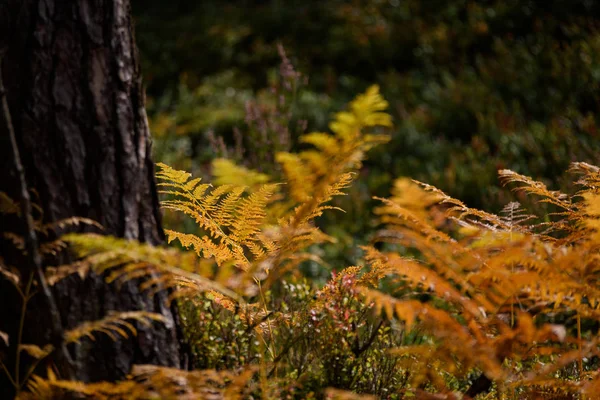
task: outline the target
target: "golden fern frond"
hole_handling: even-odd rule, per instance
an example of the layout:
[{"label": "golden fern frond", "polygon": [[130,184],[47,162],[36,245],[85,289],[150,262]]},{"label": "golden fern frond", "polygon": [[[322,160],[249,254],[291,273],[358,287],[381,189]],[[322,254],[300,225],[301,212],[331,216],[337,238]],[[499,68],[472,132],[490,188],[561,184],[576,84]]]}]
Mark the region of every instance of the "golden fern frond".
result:
[{"label": "golden fern frond", "polygon": [[428,213],[424,210],[411,210],[404,207],[392,199],[375,197],[373,198],[380,201],[385,205],[375,208],[375,214],[381,216],[380,221],[388,226],[388,230],[405,232],[403,228],[419,232],[429,239],[435,239],[444,242],[453,242],[452,238],[435,228],[427,218]]},{"label": "golden fern frond", "polygon": [[276,154],[276,160],[281,166],[287,182],[289,186],[288,190],[293,200],[299,203],[307,201],[310,197],[314,187],[315,177],[310,169],[302,160],[298,155],[290,153],[281,152]]},{"label": "golden fern frond", "polygon": [[500,180],[504,185],[512,183],[519,184],[513,190],[523,192],[532,195],[540,196],[542,198],[540,201],[556,205],[562,209],[569,211],[574,211],[572,203],[569,196],[558,191],[550,191],[545,184],[541,182],[533,180],[531,177],[519,174],[511,170],[504,169],[498,171]]},{"label": "golden fern frond", "polygon": [[226,262],[233,260],[237,261],[241,266],[242,269],[247,269],[247,260],[246,260],[242,249],[238,247],[233,248],[233,249],[227,246],[220,246],[216,244],[207,236],[199,237],[193,234],[182,233],[166,229],[165,233],[167,237],[167,242],[170,243],[175,240],[179,241],[184,248],[193,248],[196,253],[199,257],[212,258],[216,259],[217,265],[221,265]]},{"label": "golden fern frond", "polygon": [[47,283],[52,286],[59,282],[63,279],[73,274],[76,274],[82,279],[86,277],[90,271],[90,263],[86,262],[75,262],[73,263],[59,266],[55,267],[47,267],[44,272],[46,277]]},{"label": "golden fern frond", "polygon": [[305,134],[301,137],[301,141],[304,143],[313,145],[315,147],[320,151],[326,154],[335,155],[335,152],[337,144],[336,138],[328,133],[322,132],[314,132]]},{"label": "golden fern frond", "polygon": [[[419,262],[405,258],[393,253],[382,253],[370,247],[365,259],[370,263],[374,262],[376,266],[384,266],[385,270],[390,274],[396,274],[407,280],[410,285],[415,288],[422,288],[429,292],[435,293],[440,298],[454,303],[459,305],[473,317],[478,318],[484,316],[481,309],[482,305],[477,304],[465,295],[473,291],[466,279],[457,274],[451,269],[436,272]],[[457,290],[454,285],[460,286],[461,291]]]},{"label": "golden fern frond", "polygon": [[385,142],[389,140],[389,136],[383,135],[366,135],[363,129],[375,126],[391,127],[391,118],[388,114],[383,112],[387,107],[387,102],[381,97],[378,86],[371,86],[364,95],[359,95],[350,105],[350,110],[336,114],[336,118],[330,125],[333,135],[320,132],[310,133],[302,137],[301,141],[312,144],[317,149],[303,151],[298,154],[284,153],[278,153],[275,158],[281,165],[292,196],[297,203],[303,203],[301,207],[296,209],[296,224],[300,224],[320,213],[323,209],[316,211],[319,207],[331,200],[333,196],[343,194],[342,189],[346,188],[354,178],[353,172],[359,167],[366,151],[376,144]]},{"label": "golden fern frond", "polygon": [[17,349],[26,353],[32,357],[38,359],[44,358],[51,353],[55,348],[51,345],[46,345],[42,348],[36,345],[32,344],[20,344]]},{"label": "golden fern frond", "polygon": [[175,197],[171,199],[163,201],[162,206],[191,216],[202,230],[208,233],[200,238],[171,231],[166,231],[169,242],[177,239],[186,247],[193,247],[197,254],[204,257],[214,257],[218,265],[233,261],[240,269],[247,270],[251,263],[245,252],[250,251],[256,255],[263,253],[257,250],[262,247],[269,249],[275,246],[273,241],[263,242],[264,237],[261,233],[261,229],[266,222],[267,213],[266,209],[277,190],[277,185],[271,184],[262,185],[247,196],[244,196],[245,186],[222,185],[209,191],[210,186],[200,184],[200,178],[190,179],[191,175],[183,171],[177,171],[164,164],[158,163],[160,169],[157,175],[160,181],[159,186],[170,188],[161,192]]},{"label": "golden fern frond", "polygon": [[[220,266],[224,267],[232,264],[248,272],[248,276],[263,277],[266,271],[270,271],[268,285],[277,279],[277,271],[285,271],[298,263],[302,258],[299,254],[312,244],[333,240],[313,225],[313,220],[322,214],[325,210],[338,208],[328,204],[334,196],[342,195],[354,178],[366,151],[375,145],[389,140],[389,136],[366,133],[367,129],[377,126],[391,127],[391,117],[384,112],[388,105],[380,95],[378,87],[374,86],[351,102],[349,111],[339,113],[332,125],[333,134],[317,132],[304,135],[300,140],[315,147],[296,154],[278,153],[275,158],[281,165],[292,202],[280,202],[280,208],[270,206],[274,200],[279,200],[278,186],[270,184],[257,185],[268,181],[268,177],[240,167],[226,160],[219,160],[214,163],[214,171],[220,186],[213,188],[184,171],[177,171],[159,162],[157,176],[163,194],[172,196],[162,203],[163,207],[186,214],[194,219],[199,228],[208,233],[202,237],[170,231],[166,231],[169,242],[177,240],[185,247],[194,249],[198,257],[213,257]],[[278,226],[267,226],[274,215],[280,216]],[[253,188],[248,193],[247,188],[238,183],[250,184]],[[249,182],[240,182],[241,176]]]},{"label": "golden fern frond", "polygon": [[347,138],[356,133],[357,126],[360,129],[366,127],[379,126],[392,127],[391,116],[384,112],[388,107],[388,102],[383,99],[379,92],[379,88],[376,84],[367,89],[365,93],[358,96],[350,103],[350,112],[341,112],[337,114],[335,120],[330,124],[330,128],[338,137]]},{"label": "golden fern frond", "polygon": [[600,192],[589,190],[581,193],[583,200],[581,208],[581,217],[579,221],[581,225],[585,228],[585,232],[589,237],[585,239],[600,243]]},{"label": "golden fern frond", "polygon": [[151,393],[141,390],[135,382],[127,381],[116,383],[107,382],[89,383],[78,381],[59,380],[54,376],[45,379],[34,374],[28,382],[28,392],[21,392],[17,398],[21,400],[34,400],[45,399],[52,400],[71,397],[73,393],[90,398],[102,400],[132,399],[147,399],[151,398]]},{"label": "golden fern frond", "polygon": [[86,337],[95,341],[95,335],[99,333],[103,333],[109,336],[112,340],[116,341],[120,337],[126,338],[137,335],[137,330],[134,324],[128,321],[132,320],[148,327],[152,325],[152,322],[160,322],[164,324],[169,321],[161,314],[144,311],[129,311],[127,312],[109,312],[107,316],[99,320],[95,321],[84,322],[73,329],[69,330],[65,332],[65,341],[68,343],[76,343],[80,342],[82,338]]},{"label": "golden fern frond", "polygon": [[548,364],[539,363],[532,371],[527,373],[520,379],[515,381],[512,386],[515,386],[529,384],[536,384],[533,382],[539,382],[564,367],[579,359],[583,355],[591,357],[592,356],[596,356],[600,354],[600,350],[598,347],[599,341],[597,338],[588,342],[582,349],[572,350],[562,354],[559,358]]},{"label": "golden fern frond", "polygon": [[44,234],[47,234],[51,231],[56,231],[60,229],[64,229],[69,227],[76,226],[84,225],[88,226],[92,226],[102,230],[104,229],[102,225],[95,221],[89,218],[79,217],[71,217],[67,218],[61,219],[60,220],[45,224],[43,224],[38,227],[38,231]]},{"label": "golden fern frond", "polygon": [[258,191],[256,191],[240,201],[235,208],[235,213],[236,217],[231,226],[231,233],[230,237],[235,241],[244,245],[251,243],[260,244],[263,238],[260,236],[261,230],[266,218],[266,209],[272,197],[276,191],[278,186],[274,184],[262,185]]},{"label": "golden fern frond", "polygon": [[[434,194],[440,199],[438,203],[451,206],[447,211],[447,215],[454,217],[462,221],[466,221],[471,226],[486,230],[496,231],[500,230],[509,231],[517,224],[507,220],[498,215],[466,206],[463,202],[448,195],[439,189],[431,185],[414,180],[412,180],[425,190]],[[526,215],[529,220],[532,216]],[[514,207],[516,204],[510,207]]]},{"label": "golden fern frond", "polygon": [[250,384],[250,380],[253,374],[253,368],[249,369],[252,373],[243,370],[239,375],[229,371],[200,370],[187,372],[174,368],[168,368],[151,365],[135,365],[130,375],[132,380],[136,382],[148,393],[160,398],[173,399],[195,399],[199,398],[208,399],[223,399],[226,392],[239,397],[242,391]]},{"label": "golden fern frond", "polygon": [[589,189],[598,189],[600,186],[600,168],[596,166],[583,162],[574,162],[570,165],[569,172],[576,174],[581,175],[581,177],[576,183],[585,187]]},{"label": "golden fern frond", "polygon": [[[425,350],[410,360],[415,376],[437,388],[444,388],[445,379],[440,379],[439,371],[463,376],[471,367],[482,370],[486,377],[500,385],[508,384],[530,394],[557,391],[581,393],[600,386],[566,383],[556,378],[557,372],[574,361],[579,361],[580,379],[585,380],[583,357],[597,356],[598,341],[582,341],[581,320],[600,321],[600,233],[600,197],[598,185],[600,168],[586,164],[574,164],[571,170],[583,176],[577,183],[585,187],[573,196],[550,190],[542,183],[507,170],[499,172],[504,183],[514,183],[527,194],[541,196],[541,201],[562,208],[560,212],[544,216],[545,222],[540,224],[516,202],[510,203],[497,215],[472,208],[429,185],[421,184],[433,197],[429,199],[405,181],[399,181],[391,198],[382,200],[382,206],[376,211],[386,228],[377,235],[378,240],[408,247],[419,261],[366,247],[366,258],[371,270],[357,280],[360,292],[378,313],[405,321],[407,327],[418,326],[431,336]],[[384,276],[397,275],[400,283],[434,293],[434,301],[428,303],[399,299],[374,289]],[[577,319],[577,339],[562,325],[542,324],[549,317],[570,323]],[[449,207],[443,216],[436,204],[437,200]],[[521,368],[527,365],[528,373]]]},{"label": "golden fern frond", "polygon": [[45,379],[37,375],[32,375],[27,382],[27,391],[23,391],[19,392],[15,398],[17,400],[54,400],[59,397],[60,394],[58,389],[52,387],[49,382]]},{"label": "golden fern frond", "polygon": [[[501,361],[497,359],[495,346],[487,337],[484,327],[472,320],[468,324],[463,325],[447,311],[439,309],[427,304],[414,300],[401,300],[376,290],[360,287],[359,291],[377,314],[385,314],[389,319],[396,318],[403,321],[408,331],[418,325],[422,329],[432,334],[435,338],[437,348],[435,357],[448,355],[446,369],[457,370],[457,362],[461,364],[461,369],[466,370],[472,367],[478,367],[486,371],[486,376],[500,378],[506,376]],[[463,352],[467,347],[470,352]]]},{"label": "golden fern frond", "polygon": [[[153,246],[133,241],[95,234],[68,234],[64,238],[82,261],[99,273],[109,272],[107,278],[113,281],[123,282],[143,277],[142,283],[150,281],[148,288],[155,286],[157,290],[177,289],[179,278],[184,279],[188,282],[193,282],[199,293],[208,290],[214,290],[243,303],[243,299],[234,292],[218,282],[204,277],[195,273],[198,265],[197,258],[190,254],[183,253],[174,249],[167,249]],[[82,265],[77,265],[69,270],[73,273],[81,273],[83,269]],[[63,276],[68,272],[62,272]]]},{"label": "golden fern frond", "polygon": [[333,388],[327,388],[325,391],[325,395],[327,399],[336,400],[375,400],[376,398],[375,396],[363,394],[359,394],[349,391]]},{"label": "golden fern frond", "polygon": [[57,239],[50,242],[43,243],[39,245],[39,250],[42,255],[50,255],[54,256],[58,254],[62,251],[67,248],[67,244],[61,239]]},{"label": "golden fern frond", "polygon": [[221,158],[217,158],[212,161],[212,174],[215,178],[213,183],[218,186],[225,185],[246,186],[252,189],[255,189],[270,181],[270,177],[267,175],[238,165],[229,159]]}]

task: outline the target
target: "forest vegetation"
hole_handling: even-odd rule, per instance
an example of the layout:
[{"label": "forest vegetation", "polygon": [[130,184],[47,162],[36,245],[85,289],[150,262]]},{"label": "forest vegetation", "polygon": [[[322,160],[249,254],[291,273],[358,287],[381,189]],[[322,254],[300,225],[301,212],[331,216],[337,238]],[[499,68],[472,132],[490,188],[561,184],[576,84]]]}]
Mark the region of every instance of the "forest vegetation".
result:
[{"label": "forest vegetation", "polygon": [[[41,171],[26,130],[28,114],[15,99],[15,82],[0,83],[3,104],[1,132],[11,136],[10,183],[0,185],[0,299],[13,299],[0,316],[0,383],[19,399],[230,399],[600,399],[600,169],[598,131],[600,68],[600,10],[594,2],[472,1],[366,1],[286,2],[274,1],[176,2],[168,10],[160,1],[132,2],[139,52],[126,67],[112,63],[120,80],[91,81],[89,93],[97,84],[132,106],[116,108],[94,133],[113,150],[114,158],[72,152],[70,130],[57,123],[52,134],[64,141],[71,161],[51,168],[69,173],[81,161],[87,178],[99,179],[92,165],[113,159],[122,164],[115,171],[116,195],[111,195],[105,180],[89,181],[90,201],[81,200],[84,189],[71,190],[63,203]],[[118,215],[108,213],[102,196],[122,198]],[[147,121],[139,82],[122,71],[147,79]],[[0,74],[6,80],[18,50],[9,50]],[[104,139],[113,125],[124,146]],[[133,165],[141,170],[137,177],[121,171]],[[114,34],[110,18],[98,24]],[[35,333],[38,318],[48,332]],[[68,175],[55,181],[68,189]],[[133,137],[122,126],[129,117]],[[110,47],[118,61],[123,48]]]}]

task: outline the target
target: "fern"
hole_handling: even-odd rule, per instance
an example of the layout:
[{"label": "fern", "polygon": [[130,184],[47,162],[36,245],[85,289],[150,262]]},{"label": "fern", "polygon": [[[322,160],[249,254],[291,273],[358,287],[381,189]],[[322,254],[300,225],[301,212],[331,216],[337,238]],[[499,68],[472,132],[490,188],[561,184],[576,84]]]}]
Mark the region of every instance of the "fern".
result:
[{"label": "fern", "polygon": [[219,158],[212,161],[212,169],[214,177],[213,182],[216,186],[231,185],[242,187],[247,187],[252,190],[260,188],[260,186],[267,183],[271,180],[268,175],[237,165],[231,160],[223,158]]},{"label": "fern", "polygon": [[[582,345],[581,318],[598,321],[600,300],[598,263],[600,202],[597,192],[598,168],[585,164],[574,164],[571,170],[582,175],[578,182],[584,188],[572,196],[550,190],[544,184],[507,170],[499,171],[502,182],[518,185],[515,190],[539,197],[559,208],[559,212],[549,215],[552,219],[542,224],[533,223],[536,218],[521,209],[518,203],[510,203],[497,215],[470,208],[433,187],[420,183],[421,189],[405,180],[396,182],[394,195],[388,199],[380,199],[384,205],[376,210],[386,228],[377,235],[377,240],[406,246],[417,250],[422,262],[366,247],[367,259],[371,267],[360,291],[379,313],[405,322],[407,328],[418,326],[431,334],[434,339],[425,347],[402,349],[403,354],[414,353],[423,369],[414,374],[415,384],[427,380],[442,391],[446,390],[446,381],[425,370],[434,362],[442,372],[462,376],[475,367],[499,385],[527,390],[538,389],[590,393],[583,384],[576,385],[552,378],[551,374],[574,361],[580,362],[579,373],[583,380],[582,357],[593,357],[599,350],[595,340]],[[437,299],[432,303],[423,303],[415,299],[397,298],[371,288],[385,276],[409,287],[416,293],[427,293]],[[563,325],[542,323],[548,315],[572,318],[574,313],[577,319],[576,338],[569,337]],[[535,360],[543,366],[531,369],[523,378],[515,366]],[[457,228],[448,234],[439,229],[452,227],[451,222]],[[562,354],[559,359],[552,361],[556,354]]]},{"label": "fern", "polygon": [[[222,160],[214,163],[214,172],[220,186],[213,188],[184,171],[178,171],[159,163],[158,178],[164,194],[172,196],[163,202],[163,207],[183,213],[193,218],[203,234],[197,235],[166,230],[169,241],[178,240],[185,248],[193,248],[199,257],[213,258],[220,267],[232,264],[252,278],[266,279],[264,286],[269,287],[284,273],[293,269],[304,260],[315,257],[304,253],[309,246],[333,240],[314,225],[313,221],[326,210],[335,208],[328,204],[334,196],[341,195],[353,180],[366,151],[375,145],[386,142],[390,137],[365,133],[366,129],[378,126],[391,126],[391,117],[383,111],[388,107],[377,87],[373,86],[351,103],[349,112],[338,113],[331,125],[333,135],[320,132],[305,134],[300,140],[316,148],[295,154],[278,152],[276,159],[281,164],[289,199],[282,198],[278,193],[279,187],[273,184],[257,185],[268,180],[266,176]],[[234,185],[242,176],[248,178],[248,182],[253,188],[249,192],[247,187]]]},{"label": "fern", "polygon": [[18,397],[22,400],[37,399],[52,399],[75,394],[87,396],[96,399],[175,399],[216,398],[239,399],[244,398],[251,388],[250,378],[255,374],[253,369],[246,370],[238,374],[228,371],[201,370],[188,372],[173,368],[169,368],[150,365],[134,365],[127,380],[115,383],[106,382],[90,383],[60,380],[49,369],[47,380],[38,376],[34,376],[28,385],[29,391]]},{"label": "fern", "polygon": [[160,314],[143,311],[130,311],[128,312],[109,312],[107,316],[100,320],[82,323],[74,329],[65,332],[65,341],[68,343],[76,343],[80,342],[82,338],[86,337],[95,340],[96,333],[103,333],[107,335],[114,341],[118,340],[118,337],[127,338],[131,335],[137,335],[137,330],[133,324],[127,320],[133,320],[145,326],[150,326],[153,321],[164,323],[169,322]]},{"label": "fern", "polygon": [[158,248],[153,246],[132,241],[93,234],[72,234],[63,237],[83,261],[72,265],[59,267],[53,271],[63,277],[71,273],[83,273],[90,268],[99,273],[107,273],[106,277],[109,282],[123,283],[135,279],[144,278],[140,284],[142,289],[150,291],[150,295],[160,290],[174,289],[169,300],[190,295],[190,291],[195,295],[210,290],[216,290],[238,301],[244,302],[239,295],[214,280],[206,278],[194,272],[198,265],[196,258],[191,254],[183,253],[173,249]]},{"label": "fern", "polygon": [[242,196],[245,188],[240,186],[225,185],[210,190],[210,185],[200,183],[200,178],[190,179],[190,174],[172,169],[164,164],[158,164],[160,169],[157,176],[160,181],[159,186],[166,188],[162,193],[172,195],[173,199],[163,201],[162,207],[185,213],[193,218],[199,227],[207,232],[204,236],[187,235],[168,230],[166,231],[169,242],[179,240],[184,247],[192,247],[198,255],[215,259],[218,265],[231,262],[244,271],[250,268],[250,261],[245,253],[252,249],[254,253],[260,255],[262,249],[272,250],[275,244],[263,236],[260,229],[266,217],[265,209],[276,190],[276,185],[268,184],[246,197]]}]

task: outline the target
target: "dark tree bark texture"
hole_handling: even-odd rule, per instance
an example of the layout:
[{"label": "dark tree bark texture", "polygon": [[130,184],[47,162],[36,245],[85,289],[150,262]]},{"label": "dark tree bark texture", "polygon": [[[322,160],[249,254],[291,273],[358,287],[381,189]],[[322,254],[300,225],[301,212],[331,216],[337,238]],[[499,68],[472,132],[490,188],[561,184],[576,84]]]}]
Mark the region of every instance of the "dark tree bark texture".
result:
[{"label": "dark tree bark texture", "polygon": [[[92,218],[104,226],[104,233],[156,244],[163,242],[148,126],[144,106],[144,96],[128,0],[0,0],[0,50],[5,52],[2,68],[6,92],[29,187],[35,190],[34,202],[42,207],[47,222],[74,216]],[[72,348],[77,378],[85,381],[112,380],[124,377],[133,363],[151,363],[180,367],[184,358],[176,313],[163,306],[160,298],[151,299],[138,292],[136,284],[131,283],[118,290],[95,275],[82,279],[72,275],[53,289],[66,330],[84,321],[99,319],[111,310],[150,310],[163,313],[172,322],[166,327],[156,325],[151,329],[142,329],[136,338],[114,342],[105,337],[96,342],[87,341]],[[3,122],[0,126],[0,190],[16,198],[17,182],[5,127]],[[20,301],[4,280],[0,285],[0,329],[14,334],[18,320]],[[31,316],[26,321],[23,342],[43,343],[47,336],[49,323],[33,298]],[[21,232],[15,221],[0,216],[0,232]],[[0,249],[7,264],[20,262],[5,242]],[[8,383],[0,380],[0,388]]]}]

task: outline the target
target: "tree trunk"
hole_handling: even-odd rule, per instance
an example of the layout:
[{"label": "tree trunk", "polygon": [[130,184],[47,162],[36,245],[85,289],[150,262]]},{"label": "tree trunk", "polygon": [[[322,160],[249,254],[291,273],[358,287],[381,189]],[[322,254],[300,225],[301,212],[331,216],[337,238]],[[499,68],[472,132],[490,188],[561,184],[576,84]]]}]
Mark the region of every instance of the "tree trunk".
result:
[{"label": "tree trunk", "polygon": [[[2,0],[0,7],[0,51],[5,51],[2,68],[6,92],[29,187],[34,190],[34,202],[43,208],[45,223],[73,216],[92,218],[103,225],[106,234],[158,244],[164,241],[155,184],[149,131],[144,106],[144,98],[128,0]],[[175,311],[164,307],[160,297],[151,299],[138,292],[136,284],[130,283],[119,290],[93,275],[83,279],[73,275],[60,283],[53,290],[65,329],[72,328],[83,321],[100,319],[110,310],[148,310],[162,313],[172,321],[167,327],[157,325],[150,329],[141,328],[136,338],[114,342],[105,337],[95,342],[88,341],[71,348],[78,380],[86,381],[121,379],[134,363],[150,363],[180,367],[185,357]],[[21,302],[6,280],[0,282],[0,331],[7,331],[14,339],[17,328]],[[0,189],[17,199],[17,182],[4,120],[0,125]],[[43,303],[35,298],[29,306],[22,342],[43,344],[48,337],[50,323],[40,308]],[[5,263],[19,267],[19,258],[6,242],[0,248]],[[23,232],[17,221],[0,216],[0,232]],[[6,381],[0,381],[0,388],[7,387]]]}]

